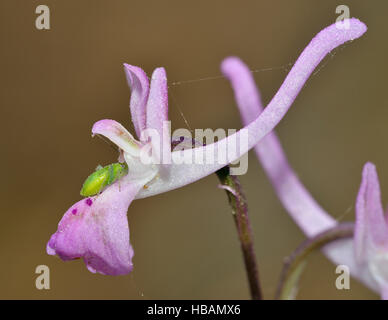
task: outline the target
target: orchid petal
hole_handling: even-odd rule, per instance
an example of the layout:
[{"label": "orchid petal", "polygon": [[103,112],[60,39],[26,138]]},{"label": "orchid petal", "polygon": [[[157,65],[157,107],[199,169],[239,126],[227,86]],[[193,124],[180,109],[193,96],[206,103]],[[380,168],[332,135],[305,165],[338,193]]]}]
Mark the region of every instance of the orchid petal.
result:
[{"label": "orchid petal", "polygon": [[92,272],[97,272],[108,275],[119,275],[129,273],[132,269],[132,258],[134,253],[129,241],[129,230],[127,218],[127,211],[130,204],[138,192],[149,180],[137,180],[133,181],[125,177],[110,186],[99,195],[81,200],[72,206],[64,215],[62,219],[59,223],[57,232],[53,234],[47,245],[47,253],[51,255],[57,254],[62,260],[70,260],[82,257],[88,269]]},{"label": "orchid petal", "polygon": [[385,212],[385,218],[387,225],[388,223],[388,209],[386,209]]},{"label": "orchid petal", "polygon": [[[272,131],[255,146],[256,153],[265,171],[273,185],[280,200],[291,216],[309,238],[335,225],[336,221],[321,208],[301,182],[289,164],[276,133]],[[224,60],[222,64],[222,69],[225,76],[230,80],[235,93],[235,97],[244,125],[248,124],[253,120],[258,117],[263,110],[260,99],[259,92],[256,87],[253,77],[247,66],[238,58],[232,57]]]},{"label": "orchid petal", "polygon": [[101,120],[95,123],[92,128],[92,135],[98,134],[104,136],[110,140],[115,144],[121,149],[127,153],[133,156],[139,156],[140,152],[141,146],[127,130],[119,123],[113,120],[105,119],[106,120]]},{"label": "orchid petal", "polygon": [[371,163],[366,163],[363,170],[362,176],[362,180],[356,202],[356,214],[355,237],[355,252],[357,260],[360,263],[369,260],[376,250],[383,249],[388,250],[388,226],[385,219],[381,199],[379,182],[375,166]]},{"label": "orchid petal", "polygon": [[[233,148],[238,150],[233,158],[228,158],[229,163],[235,161],[252,148],[279,123],[289,109],[297,95],[303,87],[308,78],[316,67],[330,51],[348,41],[352,40],[361,36],[367,29],[365,25],[357,19],[351,18],[349,29],[340,29],[334,24],[321,31],[317,35],[304,50],[289,73],[281,87],[262,114],[242,130],[219,141],[213,144],[191,150],[175,151],[172,154],[172,158],[177,157],[191,157],[193,163],[172,163],[164,172],[160,174],[160,178],[152,182],[147,189],[140,192],[136,198],[141,198],[165,192],[185,185],[200,179],[216,171],[226,164],[217,161],[219,154],[223,155]],[[211,164],[198,164],[194,160],[211,151],[215,149],[214,156],[215,161]]]},{"label": "orchid petal", "polygon": [[151,79],[151,83],[149,97],[147,103],[146,110],[146,129],[155,129],[162,135],[163,122],[168,120],[168,105],[167,82],[167,78],[166,73],[164,68],[158,68],[154,70]]},{"label": "orchid petal", "polygon": [[[247,65],[246,65],[237,57],[228,57],[223,60],[221,66],[222,73],[231,83],[234,93],[235,99],[240,110],[240,115],[242,118],[244,125],[247,125],[256,119],[260,115],[264,108],[262,104],[260,93],[255,84],[253,76]],[[270,133],[267,136],[274,135]]]},{"label": "orchid petal", "polygon": [[146,105],[149,93],[149,81],[147,76],[141,68],[127,64],[124,64],[124,69],[126,76],[128,84],[131,90],[130,107],[131,115],[135,130],[139,139],[141,134],[141,133],[146,127]]},{"label": "orchid petal", "polygon": [[171,151],[171,140],[169,128],[164,126],[165,122],[167,125],[168,117],[168,97],[167,76],[164,68],[156,68],[153,73],[151,79],[150,94],[147,103],[147,109],[146,126],[147,130],[155,130],[156,135],[149,132],[146,133],[151,135],[151,142],[156,154],[160,155],[163,151],[163,159],[169,159]]},{"label": "orchid petal", "polygon": [[382,289],[382,293],[381,296],[382,300],[388,300],[388,285],[386,286]]}]

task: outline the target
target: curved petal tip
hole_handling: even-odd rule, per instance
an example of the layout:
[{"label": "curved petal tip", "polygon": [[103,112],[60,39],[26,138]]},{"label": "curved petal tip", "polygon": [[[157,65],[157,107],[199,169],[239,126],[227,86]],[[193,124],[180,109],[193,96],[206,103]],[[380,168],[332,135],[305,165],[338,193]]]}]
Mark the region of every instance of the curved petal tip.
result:
[{"label": "curved petal tip", "polygon": [[355,38],[357,38],[363,35],[367,30],[368,29],[365,23],[356,18],[351,18],[349,22],[350,22],[350,31],[354,37]]},{"label": "curved petal tip", "polygon": [[130,106],[132,121],[134,125],[136,132],[139,138],[141,133],[146,127],[146,105],[149,93],[149,82],[148,78],[146,74],[141,68],[127,64],[124,64],[124,69],[126,76],[128,85],[131,91]]},{"label": "curved petal tip", "polygon": [[362,175],[362,179],[358,194],[356,201],[356,213],[355,236],[355,252],[357,260],[360,263],[369,260],[376,250],[388,250],[388,226],[386,223],[382,206],[379,181],[375,165],[369,162],[364,165]]}]

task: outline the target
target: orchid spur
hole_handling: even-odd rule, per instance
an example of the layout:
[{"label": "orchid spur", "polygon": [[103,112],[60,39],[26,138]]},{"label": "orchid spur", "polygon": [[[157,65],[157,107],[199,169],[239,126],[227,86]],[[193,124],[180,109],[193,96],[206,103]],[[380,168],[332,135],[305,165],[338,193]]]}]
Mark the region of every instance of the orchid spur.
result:
[{"label": "orchid spur", "polygon": [[[208,152],[225,153],[237,143],[237,151],[232,158],[228,158],[229,163],[235,161],[252,148],[275,127],[287,112],[299,92],[315,68],[330,51],[346,42],[359,37],[366,31],[365,25],[354,19],[350,29],[336,29],[334,24],[319,33],[302,53],[286,78],[283,84],[263,113],[243,129],[215,143],[192,149],[180,150],[171,152],[170,146],[171,138],[165,134],[163,123],[167,120],[168,106],[166,73],[163,68],[155,69],[151,79],[151,85],[143,69],[125,64],[127,80],[131,90],[130,108],[132,120],[139,141],[134,138],[123,126],[113,120],[101,120],[94,124],[92,133],[104,136],[118,146],[121,154],[120,159],[128,164],[128,174],[104,189],[100,194],[81,200],[68,209],[59,224],[57,232],[53,234],[47,245],[47,254],[58,255],[63,261],[82,257],[90,271],[113,275],[128,274],[132,269],[133,250],[129,240],[129,229],[126,214],[132,200],[147,197],[178,188],[198,180],[222,168],[226,164],[216,160],[220,158],[215,155],[213,163],[182,163],[174,160],[188,156],[195,160]],[[162,150],[168,161],[161,163],[153,162],[145,163],[141,159],[143,149],[154,151]],[[149,129],[156,130],[163,139],[149,139],[142,133]]]},{"label": "orchid spur", "polygon": [[[388,299],[388,213],[384,217],[380,196],[380,188],[375,166],[368,162],[363,169],[361,186],[356,201],[356,219],[354,240],[338,240],[334,243],[327,245],[324,249],[325,254],[335,263],[347,265],[350,269],[351,274],[372,289],[381,293],[382,298]],[[288,162],[279,140],[275,132],[271,132],[255,146],[255,151],[280,200],[293,219],[308,237],[312,237],[337,225],[336,220],[329,215],[314,199],[300,181]],[[239,108],[242,120],[245,125],[260,115],[263,109],[260,96],[251,73],[241,60],[232,57],[224,60],[222,67],[225,76],[229,79],[234,90],[236,101]],[[351,20],[352,25],[355,20]]]}]

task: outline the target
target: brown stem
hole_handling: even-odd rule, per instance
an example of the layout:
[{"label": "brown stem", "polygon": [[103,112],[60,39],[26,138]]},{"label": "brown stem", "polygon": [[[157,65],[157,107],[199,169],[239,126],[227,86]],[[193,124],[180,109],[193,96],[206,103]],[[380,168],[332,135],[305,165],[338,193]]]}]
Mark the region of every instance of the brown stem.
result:
[{"label": "brown stem", "polygon": [[[259,280],[258,269],[256,261],[256,257],[254,252],[253,239],[248,215],[247,202],[240,183],[237,177],[230,175],[230,170],[229,166],[226,166],[216,172],[217,175],[228,196],[229,203],[232,208],[232,213],[237,229],[245,264],[250,290],[251,296],[253,300],[261,300],[262,298],[261,290]],[[191,148],[204,145],[204,144],[184,136],[173,139],[172,144],[173,149],[177,146],[188,148]]]},{"label": "brown stem", "polygon": [[253,300],[262,300],[262,295],[259,280],[259,276],[254,249],[253,238],[248,213],[247,202],[240,183],[237,177],[230,175],[230,168],[227,166],[216,172],[219,179],[222,185],[226,191],[231,208],[241,246],[243,254],[250,290],[251,296]]}]

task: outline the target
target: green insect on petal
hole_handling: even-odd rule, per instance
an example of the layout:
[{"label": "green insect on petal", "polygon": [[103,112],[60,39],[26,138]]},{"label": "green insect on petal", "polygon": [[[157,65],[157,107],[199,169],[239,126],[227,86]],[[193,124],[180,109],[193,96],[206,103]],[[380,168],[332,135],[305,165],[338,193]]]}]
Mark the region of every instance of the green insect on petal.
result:
[{"label": "green insect on petal", "polygon": [[91,196],[95,195],[99,193],[106,187],[112,184],[119,179],[124,176],[128,173],[128,168],[126,164],[114,163],[101,168],[97,167],[96,171],[90,175],[88,177],[85,181],[82,187],[80,194],[85,197]]}]

